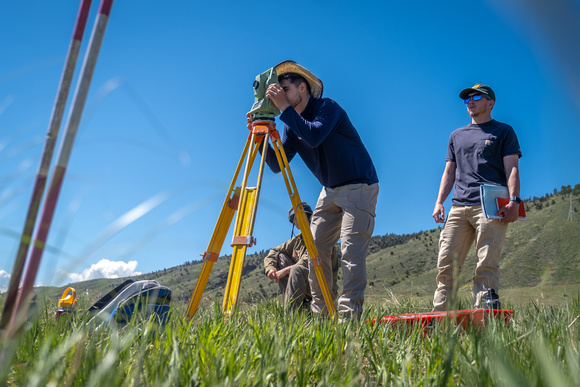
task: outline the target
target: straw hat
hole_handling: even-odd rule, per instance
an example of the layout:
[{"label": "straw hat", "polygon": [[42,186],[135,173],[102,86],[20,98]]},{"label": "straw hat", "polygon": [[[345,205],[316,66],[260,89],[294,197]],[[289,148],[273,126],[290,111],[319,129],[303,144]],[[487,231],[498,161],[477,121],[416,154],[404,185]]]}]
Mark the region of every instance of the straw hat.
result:
[{"label": "straw hat", "polygon": [[278,75],[286,73],[296,73],[304,77],[307,81],[310,87],[311,93],[314,98],[318,99],[322,97],[323,91],[323,82],[308,70],[302,66],[291,60],[286,60],[274,66]]}]

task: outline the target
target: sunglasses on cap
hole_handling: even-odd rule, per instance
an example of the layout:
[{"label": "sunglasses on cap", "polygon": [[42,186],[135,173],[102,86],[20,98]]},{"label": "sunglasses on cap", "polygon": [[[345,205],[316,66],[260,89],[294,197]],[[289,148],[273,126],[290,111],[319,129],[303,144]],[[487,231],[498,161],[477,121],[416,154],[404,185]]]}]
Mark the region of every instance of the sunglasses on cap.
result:
[{"label": "sunglasses on cap", "polygon": [[463,100],[465,104],[469,103],[470,100],[477,101],[484,97],[489,100],[491,100],[490,98],[482,94],[478,94],[469,97]]}]

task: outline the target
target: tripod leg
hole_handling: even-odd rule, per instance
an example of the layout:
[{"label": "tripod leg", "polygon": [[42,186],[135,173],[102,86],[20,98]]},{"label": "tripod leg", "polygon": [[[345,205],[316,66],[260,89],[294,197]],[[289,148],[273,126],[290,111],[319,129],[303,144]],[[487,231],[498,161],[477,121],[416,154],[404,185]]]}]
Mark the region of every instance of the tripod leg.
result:
[{"label": "tripod leg", "polygon": [[191,319],[197,310],[214,264],[217,260],[234,216],[238,206],[240,191],[239,186],[234,192],[234,196],[223,204],[222,209],[219,216],[207,250],[203,256],[204,262],[199,276],[187,309],[187,318]]},{"label": "tripod leg", "polygon": [[233,247],[234,246],[222,308],[224,312],[231,314],[237,302],[239,292],[244,261],[247,247],[253,245],[254,241],[251,235],[254,217],[252,215],[254,209],[257,204],[257,196],[258,190],[255,188],[246,188],[246,194],[241,207],[238,213],[238,218],[242,220],[236,226],[232,243]]},{"label": "tripod leg", "polygon": [[[222,308],[225,313],[231,314],[236,305],[239,292],[244,261],[247,248],[255,243],[255,239],[252,236],[261,186],[267,149],[268,135],[257,135],[254,133],[251,138],[254,142],[254,146],[248,157],[245,173],[242,182],[242,195],[240,204],[240,208],[237,215],[232,245],[234,247]],[[252,166],[258,153],[259,146],[263,147],[256,187],[252,188],[246,187],[248,177]]]},{"label": "tripod leg", "polygon": [[249,137],[246,142],[241,156],[238,163],[225,200],[223,205],[206,252],[203,255],[204,262],[199,276],[187,309],[187,318],[191,319],[198,308],[210,274],[214,264],[217,260],[225,239],[230,227],[235,213],[238,208],[241,189],[239,187],[234,189],[238,177],[242,166],[251,144],[251,138]]}]

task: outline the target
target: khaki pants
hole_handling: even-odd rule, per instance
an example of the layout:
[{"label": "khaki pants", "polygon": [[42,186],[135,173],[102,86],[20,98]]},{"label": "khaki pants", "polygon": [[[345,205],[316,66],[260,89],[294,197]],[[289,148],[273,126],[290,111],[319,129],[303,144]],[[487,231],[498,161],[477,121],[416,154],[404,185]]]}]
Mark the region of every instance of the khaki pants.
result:
[{"label": "khaki pants", "polygon": [[433,311],[443,311],[454,307],[453,282],[453,275],[454,265],[457,265],[457,274],[458,276],[471,246],[474,241],[478,260],[475,272],[473,287],[473,300],[475,309],[479,307],[482,295],[486,293],[487,288],[492,288],[497,292],[499,288],[499,279],[500,273],[499,266],[500,256],[506,233],[508,224],[495,219],[488,219],[484,217],[480,204],[476,206],[452,206],[445,225],[440,237],[439,246],[437,286],[434,296]]},{"label": "khaki pants", "polygon": [[293,260],[284,253],[279,253],[277,263],[277,270],[281,270],[290,266],[290,271],[288,275],[280,278],[278,283],[280,290],[283,294],[284,298],[284,306],[296,309],[302,306],[303,303],[311,301],[308,277],[308,268],[304,266],[295,264]]},{"label": "khaki pants", "polygon": [[[340,238],[341,243],[343,280],[343,289],[338,301],[338,312],[343,315],[350,316],[360,316],[363,310],[364,296],[367,281],[366,270],[366,260],[368,248],[375,224],[375,209],[379,190],[378,183],[370,185],[366,184],[355,184],[332,188],[323,187],[312,217],[311,228],[315,244],[319,254],[322,268],[328,288],[332,291],[333,277],[332,265],[330,256],[333,247]],[[309,260],[309,280],[312,293],[311,309],[316,313],[327,314],[325,302],[313,267],[312,260]]]}]

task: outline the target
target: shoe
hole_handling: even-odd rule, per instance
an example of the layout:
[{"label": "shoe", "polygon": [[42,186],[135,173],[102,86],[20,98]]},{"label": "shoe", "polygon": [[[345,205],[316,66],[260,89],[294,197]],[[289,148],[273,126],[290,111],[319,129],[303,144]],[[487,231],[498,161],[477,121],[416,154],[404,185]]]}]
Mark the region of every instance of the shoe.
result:
[{"label": "shoe", "polygon": [[501,310],[501,304],[499,300],[499,296],[492,288],[488,288],[487,293],[482,296],[481,300],[484,305],[485,309],[492,309]]}]

